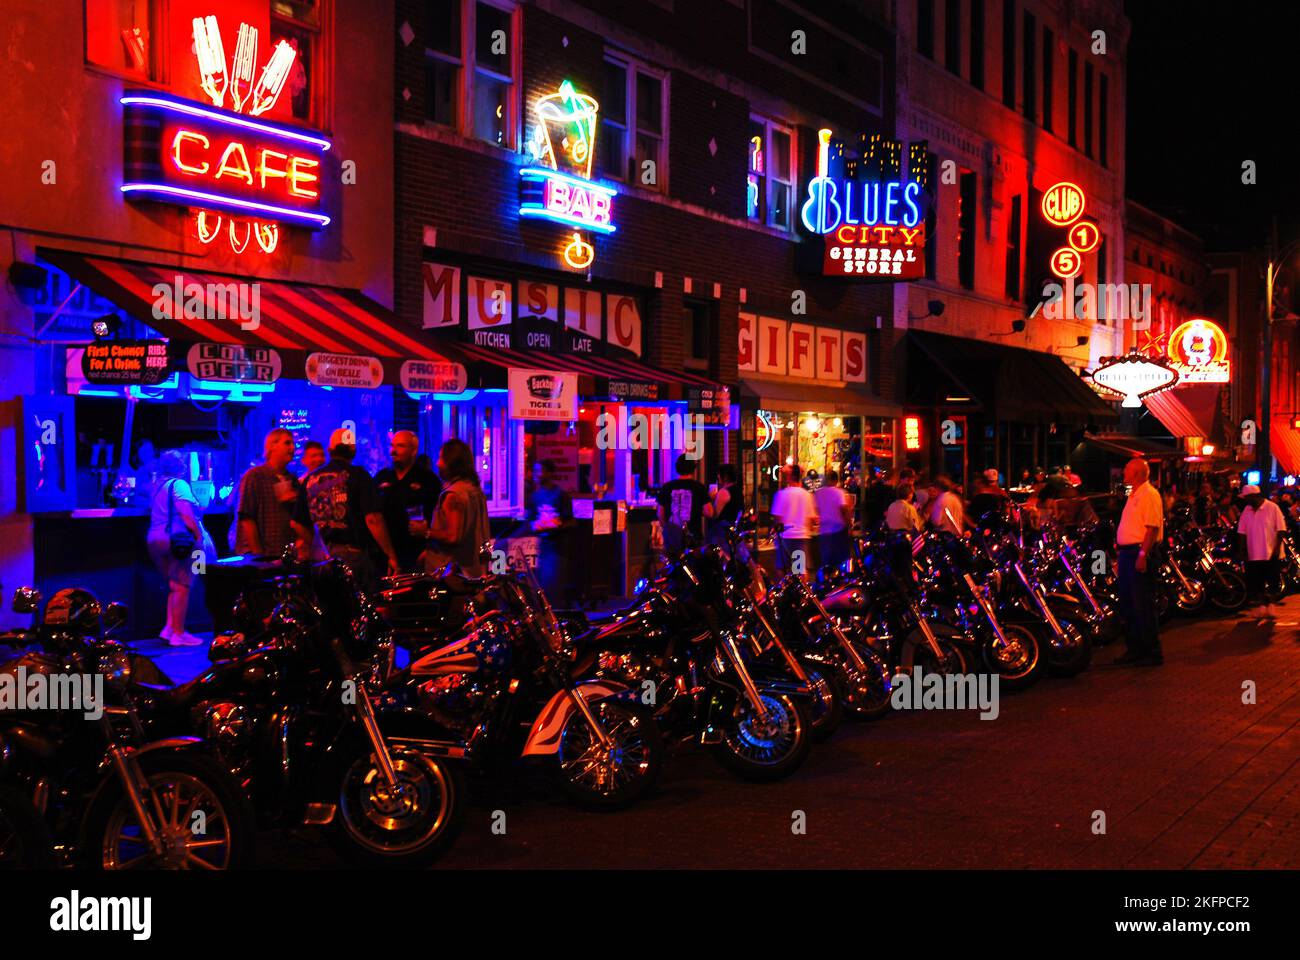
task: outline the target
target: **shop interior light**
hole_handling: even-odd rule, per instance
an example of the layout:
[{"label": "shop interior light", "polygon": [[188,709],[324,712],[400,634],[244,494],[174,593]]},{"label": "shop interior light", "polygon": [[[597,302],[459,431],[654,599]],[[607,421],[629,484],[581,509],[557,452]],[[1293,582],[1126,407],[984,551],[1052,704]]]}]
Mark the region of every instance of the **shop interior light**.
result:
[{"label": "shop interior light", "polygon": [[971,398],[967,396],[945,396],[945,402],[958,403],[963,403],[970,402]]},{"label": "shop interior light", "polygon": [[842,418],[837,417],[833,419],[833,426],[838,429],[843,428],[843,422]]},{"label": "shop interior light", "polygon": [[1214,454],[1216,450],[1216,446],[1213,444],[1207,443],[1202,445],[1201,450],[1202,456],[1210,456]]}]

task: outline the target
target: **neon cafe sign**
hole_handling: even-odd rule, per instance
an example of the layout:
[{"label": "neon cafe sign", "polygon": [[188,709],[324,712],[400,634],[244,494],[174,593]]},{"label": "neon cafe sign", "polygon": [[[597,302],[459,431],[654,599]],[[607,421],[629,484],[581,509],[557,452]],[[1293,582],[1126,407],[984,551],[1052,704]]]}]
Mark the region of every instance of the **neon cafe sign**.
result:
[{"label": "neon cafe sign", "polygon": [[570,81],[564,80],[558,92],[539,98],[534,109],[537,123],[529,148],[535,163],[520,169],[520,217],[549,220],[573,229],[566,234],[562,257],[567,265],[577,270],[586,269],[594,260],[595,250],[585,233],[611,234],[616,231],[613,200],[617,193],[615,189],[592,181],[599,107],[595,99],[576,90]]},{"label": "neon cafe sign", "polygon": [[[282,225],[318,229],[331,223],[321,206],[322,157],[332,147],[329,140],[312,131],[255,118],[275,107],[297,54],[285,40],[278,43],[254,84],[259,30],[241,22],[234,56],[228,65],[215,16],[193,19],[194,44],[202,88],[212,102],[211,106],[153,91],[132,91],[121,97],[126,130],[125,180],[120,189],[128,198],[173,203],[193,208],[197,237],[208,245],[224,233],[232,250],[241,254],[253,241],[264,254],[277,249]],[[231,109],[223,108],[228,95]]]},{"label": "neon cafe sign", "polygon": [[907,180],[902,177],[902,143],[874,135],[864,138],[859,156],[847,156],[843,142],[832,142],[832,130],[819,130],[817,175],[808,182],[807,195],[800,211],[803,226],[811,233],[825,236],[824,276],[865,276],[901,280],[924,277],[926,154],[925,143],[912,144],[909,151]]}]

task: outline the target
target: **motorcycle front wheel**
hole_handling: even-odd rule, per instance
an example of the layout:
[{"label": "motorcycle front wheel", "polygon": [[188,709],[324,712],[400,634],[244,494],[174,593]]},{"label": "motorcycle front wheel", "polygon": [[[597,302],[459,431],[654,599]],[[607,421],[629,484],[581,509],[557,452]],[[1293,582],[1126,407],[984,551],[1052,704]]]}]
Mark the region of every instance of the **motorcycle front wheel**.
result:
[{"label": "motorcycle front wheel", "polygon": [[744,780],[767,782],[782,779],[790,775],[804,762],[811,748],[811,724],[808,707],[802,702],[784,693],[764,692],[760,695],[767,713],[766,721],[760,720],[747,700],[741,700],[739,713],[722,729],[722,739],[712,747],[720,764]]},{"label": "motorcycle front wheel", "polygon": [[844,705],[846,710],[858,719],[869,720],[879,719],[889,712],[892,685],[888,668],[884,660],[866,643],[850,637],[855,651],[865,664],[865,671],[859,671],[845,656],[840,675],[840,687],[844,694]]},{"label": "motorcycle front wheel", "polygon": [[1087,669],[1091,662],[1093,645],[1089,630],[1073,620],[1056,614],[1064,639],[1059,643],[1046,623],[1044,632],[1047,645],[1048,666],[1051,673],[1059,677],[1073,677]]},{"label": "motorcycle front wheel", "polygon": [[1180,582],[1172,585],[1174,603],[1179,611],[1186,614],[1193,614],[1201,610],[1206,604],[1209,592],[1203,582],[1189,577],[1185,588]]},{"label": "motorcycle front wheel", "polygon": [[659,729],[649,712],[630,702],[609,699],[589,704],[610,743],[604,747],[579,711],[574,710],[564,725],[554,760],[553,773],[562,791],[575,804],[593,810],[611,810],[623,808],[637,801],[655,784],[662,766],[664,747]]},{"label": "motorcycle front wheel", "polygon": [[139,759],[147,790],[141,801],[159,826],[163,841],[161,854],[148,843],[129,797],[115,773],[98,793],[85,816],[79,853],[82,867],[95,870],[166,869],[229,870],[250,865],[255,826],[246,796],[232,776],[211,757],[193,750],[164,751],[142,755]]},{"label": "motorcycle front wheel", "polygon": [[1018,690],[1028,688],[1041,677],[1043,662],[1040,645],[1034,632],[1020,624],[1002,623],[1002,629],[1008,643],[1000,649],[992,638],[986,642],[982,652],[985,667],[992,673],[999,674],[999,684],[1008,690]]},{"label": "motorcycle front wheel", "polygon": [[51,839],[47,828],[39,813],[25,795],[9,788],[0,788],[0,872],[11,870],[52,868],[55,864]]},{"label": "motorcycle front wheel", "polygon": [[1217,575],[1210,581],[1209,599],[1211,604],[1221,611],[1229,612],[1239,610],[1245,603],[1247,595],[1246,583],[1241,575],[1231,568],[1220,566],[1217,571]]},{"label": "motorcycle front wheel", "polygon": [[369,867],[411,868],[425,866],[439,859],[454,841],[462,824],[465,801],[464,779],[458,767],[414,751],[390,751],[397,782],[396,788],[391,788],[367,745],[351,755],[340,776],[337,808],[327,836],[338,853],[350,862]]}]

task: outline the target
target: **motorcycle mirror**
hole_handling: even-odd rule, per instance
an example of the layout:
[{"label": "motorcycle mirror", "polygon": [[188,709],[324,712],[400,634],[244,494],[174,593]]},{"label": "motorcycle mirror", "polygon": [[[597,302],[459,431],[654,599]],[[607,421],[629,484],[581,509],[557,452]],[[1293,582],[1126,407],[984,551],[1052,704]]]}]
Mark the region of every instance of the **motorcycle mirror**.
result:
[{"label": "motorcycle mirror", "polygon": [[103,615],[103,622],[106,631],[112,631],[124,626],[128,622],[129,608],[121,602],[112,602],[106,608]]},{"label": "motorcycle mirror", "polygon": [[16,613],[33,613],[37,611],[42,601],[42,596],[39,591],[32,587],[20,587],[15,592],[12,603],[12,610]]}]

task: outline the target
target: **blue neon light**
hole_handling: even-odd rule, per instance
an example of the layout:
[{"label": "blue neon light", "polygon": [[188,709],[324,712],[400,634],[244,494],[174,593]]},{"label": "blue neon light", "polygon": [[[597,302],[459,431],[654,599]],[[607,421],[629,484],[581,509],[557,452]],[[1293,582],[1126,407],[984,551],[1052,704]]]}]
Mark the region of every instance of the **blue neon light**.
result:
[{"label": "blue neon light", "polygon": [[205,205],[220,209],[231,209],[241,212],[264,215],[278,220],[298,222],[323,227],[331,223],[331,218],[326,215],[296,210],[289,208],[157,183],[126,183],[119,188],[124,193],[137,193],[144,196],[159,194],[166,196],[198,201]]},{"label": "blue neon light", "polygon": [[[859,182],[828,177],[815,177],[808,183],[808,198],[801,208],[801,220],[811,233],[827,234],[841,225],[878,225],[914,227],[921,221],[920,199],[921,185],[914,181]],[[855,200],[855,187],[859,195]]]},{"label": "blue neon light", "polygon": [[[544,167],[532,166],[520,168],[520,176],[526,189],[541,187],[543,192],[547,181],[561,182],[574,188],[601,195],[610,200],[619,193],[615,188],[610,187]],[[521,217],[543,219],[603,234],[612,234],[617,228],[613,223],[599,224],[583,218],[557,212],[546,207],[543,198],[526,193],[518,212]]]},{"label": "blue neon light", "polygon": [[1247,471],[1245,475],[1247,485],[1259,485],[1261,480],[1261,470],[1253,470]]},{"label": "blue neon light", "polygon": [[321,137],[304,133],[292,127],[255,120],[239,115],[208,108],[190,101],[158,95],[131,95],[123,95],[118,101],[125,106],[135,105],[152,106],[170,112],[199,117],[218,123],[245,128],[263,134],[315,146],[323,152],[331,149],[331,142]]}]

